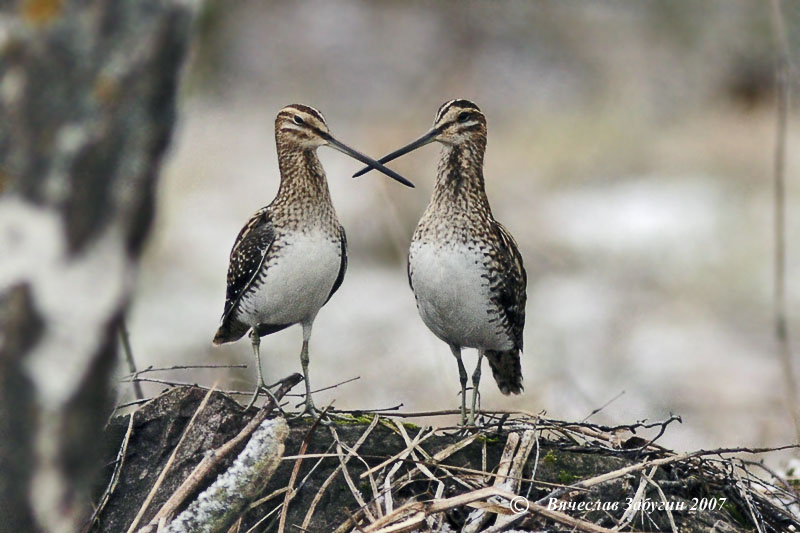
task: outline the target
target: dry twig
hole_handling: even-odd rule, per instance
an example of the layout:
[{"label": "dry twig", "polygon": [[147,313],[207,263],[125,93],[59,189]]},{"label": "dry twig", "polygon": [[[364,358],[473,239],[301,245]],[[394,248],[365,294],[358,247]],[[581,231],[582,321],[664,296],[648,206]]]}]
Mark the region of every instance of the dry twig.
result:
[{"label": "dry twig", "polygon": [[124,464],[128,446],[132,432],[136,413],[135,411],[130,415],[127,429],[115,461],[115,466],[110,480],[103,494],[97,507],[94,511],[90,520],[86,528],[86,531],[90,530],[95,523],[107,504],[117,485]]},{"label": "dry twig", "polygon": [[308,431],[301,444],[299,452],[299,456],[296,460],[289,481],[286,494],[284,499],[279,521],[278,532],[283,533],[285,529],[285,525],[289,504],[296,494],[295,488],[293,488],[301,467],[304,455],[310,443],[311,438],[323,417],[326,416],[329,407],[328,405],[316,419]]}]

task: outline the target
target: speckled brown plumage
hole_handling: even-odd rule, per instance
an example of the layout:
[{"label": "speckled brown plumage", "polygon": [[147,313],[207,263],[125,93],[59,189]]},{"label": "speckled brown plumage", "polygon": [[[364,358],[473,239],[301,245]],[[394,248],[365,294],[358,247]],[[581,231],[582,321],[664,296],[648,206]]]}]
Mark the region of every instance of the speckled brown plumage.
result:
[{"label": "speckled brown plumage", "polygon": [[[487,281],[492,304],[486,320],[491,323],[497,322],[513,342],[513,348],[500,351],[471,346],[483,350],[488,359],[498,386],[504,394],[522,392],[522,377],[519,352],[523,349],[527,278],[518,246],[506,228],[494,219],[485,190],[483,171],[483,162],[486,145],[486,120],[476,105],[466,100],[454,100],[442,106],[437,114],[438,121],[454,112],[471,112],[476,119],[476,124],[460,130],[458,142],[454,144],[444,144],[438,165],[437,177],[431,200],[412,237],[412,242],[451,243],[456,242],[470,250],[478,250],[484,259],[480,266]],[[458,345],[458,339],[446,339],[452,344]],[[409,261],[409,278],[412,269]]]},{"label": "speckled brown plumage", "polygon": [[281,111],[276,120],[276,141],[281,180],[278,193],[272,203],[256,212],[242,229],[236,239],[231,252],[227,280],[226,300],[221,324],[214,339],[215,345],[238,340],[253,326],[263,336],[283,329],[293,324],[254,324],[239,308],[240,301],[260,286],[271,265],[279,261],[282,249],[291,243],[293,234],[318,230],[341,248],[341,267],[325,303],[341,285],[347,268],[346,239],[344,229],[338,221],[332,202],[324,171],[313,147],[304,149],[281,128],[282,119],[292,118],[294,109],[310,113],[324,121],[322,115],[311,107],[296,105]]},{"label": "speckled brown plumage", "polygon": [[457,360],[462,388],[462,416],[465,410],[464,400],[467,376],[461,357],[461,348],[476,348],[479,352],[478,364],[473,374],[472,423],[474,419],[482,356],[486,356],[501,392],[518,394],[523,390],[520,354],[523,347],[527,279],[521,255],[512,236],[493,216],[484,187],[483,162],[486,145],[486,119],[478,106],[467,100],[447,101],[437,112],[432,129],[414,142],[380,159],[386,162],[433,141],[443,144],[432,198],[414,233],[409,251],[408,276],[422,319],[435,335],[447,343]]},{"label": "speckled brown plumage", "polygon": [[347,268],[346,236],[333,207],[324,171],[315,151],[321,146],[330,146],[374,167],[400,182],[413,186],[401,176],[341,143],[331,135],[324,118],[319,111],[308,106],[293,104],[282,109],[276,117],[275,132],[281,180],[277,195],[271,203],[254,214],[239,233],[230,254],[225,305],[221,323],[212,342],[221,344],[238,340],[249,331],[255,356],[259,383],[250,405],[254,402],[263,383],[260,360],[260,338],[295,324],[302,324],[303,342],[301,357],[306,389],[306,411],[315,411],[312,399],[308,371],[308,345],[315,316],[341,285]]}]

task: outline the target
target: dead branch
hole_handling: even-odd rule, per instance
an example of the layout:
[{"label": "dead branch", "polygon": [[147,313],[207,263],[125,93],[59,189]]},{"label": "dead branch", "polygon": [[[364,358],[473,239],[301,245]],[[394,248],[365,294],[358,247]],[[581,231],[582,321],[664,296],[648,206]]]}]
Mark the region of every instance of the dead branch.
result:
[{"label": "dead branch", "polygon": [[184,511],[169,524],[163,533],[214,533],[225,531],[239,518],[240,514],[265,486],[277,468],[284,450],[284,442],[289,432],[288,426],[282,417],[263,421],[253,434],[245,448],[239,455],[233,465],[223,474]]},{"label": "dead branch", "polygon": [[[676,418],[661,422],[640,422],[623,426],[558,421],[538,416],[492,413],[484,417],[487,425],[467,435],[445,429],[421,428],[384,416],[334,418],[329,431],[309,437],[313,419],[293,420],[284,455],[264,497],[241,508],[233,519],[240,531],[304,530],[313,531],[403,531],[413,529],[502,531],[511,528],[545,530],[564,528],[580,531],[636,530],[684,531],[699,516],[685,507],[668,507],[705,497],[729,503],[702,515],[709,524],[735,524],[737,520],[766,533],[782,533],[792,526],[799,527],[800,500],[784,484],[757,477],[732,456],[791,448],[724,448],[675,454],[647,441]],[[101,528],[121,521],[103,516],[120,508],[120,500],[138,474],[133,464],[150,464],[147,457],[137,459],[135,427],[118,486],[97,522]],[[165,394],[140,408],[136,424],[152,424],[152,413],[168,413],[154,406],[160,401],[193,413],[202,399],[195,388],[192,395],[188,404],[178,394]],[[214,413],[199,417],[205,420],[226,420],[225,409],[233,409],[232,420],[241,420],[240,406],[223,395],[215,392]],[[636,451],[626,450],[620,432],[650,432]],[[603,510],[578,507],[604,501],[618,502],[618,507]],[[159,501],[181,490],[173,475],[166,495],[162,484]],[[199,451],[183,455],[183,472],[192,464]],[[164,426],[166,431],[184,428],[186,423]],[[626,510],[626,499],[642,506]],[[648,510],[647,505],[662,505],[664,509]],[[158,449],[147,451],[149,457],[160,454]],[[124,434],[119,422],[110,424]],[[192,443],[205,442],[206,434]]]},{"label": "dead branch", "polygon": [[[243,429],[233,438],[220,447],[204,457],[178,489],[162,507],[149,523],[155,525],[162,521],[169,521],[176,511],[190,494],[194,493],[203,482],[220,463],[229,454],[239,445],[251,436],[276,406],[270,397],[265,404]],[[303,379],[300,374],[293,374],[285,379],[274,395],[278,400]]]}]

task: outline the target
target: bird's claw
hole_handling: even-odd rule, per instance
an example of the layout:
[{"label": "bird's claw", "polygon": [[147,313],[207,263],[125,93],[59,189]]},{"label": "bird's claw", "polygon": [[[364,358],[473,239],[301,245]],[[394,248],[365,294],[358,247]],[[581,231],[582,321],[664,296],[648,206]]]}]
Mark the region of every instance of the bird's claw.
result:
[{"label": "bird's claw", "polygon": [[315,420],[319,420],[321,424],[328,426],[332,424],[330,416],[326,411],[323,411],[318,410],[312,401],[306,401],[303,410],[291,417],[291,420],[296,420],[308,416]]},{"label": "bird's claw", "polygon": [[261,384],[257,386],[251,399],[249,403],[245,408],[244,411],[248,411],[252,407],[253,407],[262,390],[273,402],[274,408],[278,410],[282,417],[287,418],[287,413],[283,409],[277,397],[271,391],[269,386],[265,384],[262,379]]}]

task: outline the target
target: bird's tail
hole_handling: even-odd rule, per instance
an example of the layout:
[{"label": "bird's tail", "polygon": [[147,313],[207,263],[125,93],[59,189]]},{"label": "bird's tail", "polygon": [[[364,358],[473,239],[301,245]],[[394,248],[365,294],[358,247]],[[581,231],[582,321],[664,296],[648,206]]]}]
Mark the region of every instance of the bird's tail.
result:
[{"label": "bird's tail", "polygon": [[213,340],[213,344],[218,345],[238,340],[245,335],[250,328],[250,326],[241,323],[234,320],[223,320],[222,324],[217,331]]},{"label": "bird's tail", "polygon": [[522,375],[519,349],[504,351],[495,351],[487,350],[485,353],[492,371],[495,380],[501,392],[506,395],[511,393],[515,394],[519,394],[523,391],[522,382]]}]

